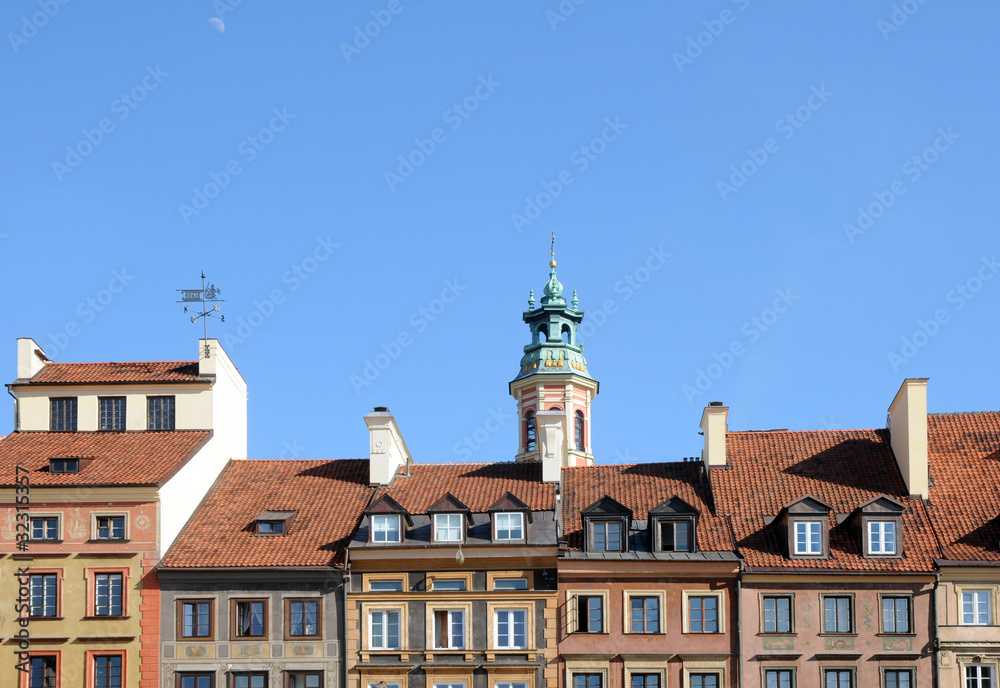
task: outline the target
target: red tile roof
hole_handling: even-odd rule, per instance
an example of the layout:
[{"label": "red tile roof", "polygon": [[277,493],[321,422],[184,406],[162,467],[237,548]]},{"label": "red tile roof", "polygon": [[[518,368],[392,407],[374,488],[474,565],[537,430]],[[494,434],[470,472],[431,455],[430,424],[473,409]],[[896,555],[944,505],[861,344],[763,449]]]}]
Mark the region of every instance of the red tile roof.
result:
[{"label": "red tile roof", "polygon": [[[109,433],[89,432],[15,432],[0,439],[0,486],[9,486],[14,484],[16,466],[25,466],[29,471],[30,484],[34,486],[112,485],[153,486],[161,485],[180,468],[211,435],[209,431],[142,431]],[[50,458],[93,458],[83,464],[79,473],[65,474],[53,474],[48,472]]]},{"label": "red tile roof", "polygon": [[[160,564],[165,568],[268,567],[343,565],[345,549],[374,491],[368,484],[368,460],[241,460],[230,462]],[[278,536],[256,536],[253,530],[254,521],[263,511],[297,511],[287,534]]]},{"label": "red tile roof", "polygon": [[426,514],[429,508],[448,492],[474,513],[486,513],[490,506],[509,491],[527,504],[532,511],[554,510],[555,485],[541,483],[541,463],[511,463],[430,464],[413,464],[410,469],[411,476],[397,475],[390,487],[381,489],[378,494],[388,494],[411,514]]},{"label": "red tile roof", "polygon": [[929,473],[934,485],[929,490],[928,514],[942,545],[944,559],[960,561],[983,561],[1000,562],[1000,412],[928,414]]},{"label": "red tile roof", "polygon": [[[891,449],[887,430],[727,432],[727,467],[710,470],[718,512],[731,518],[740,551],[749,567],[865,571],[930,571],[939,553],[921,499],[910,499]],[[826,559],[786,559],[779,547],[778,535],[768,521],[779,514],[785,505],[808,494],[829,504],[834,512],[830,519],[830,557]],[[902,517],[903,558],[866,558],[862,556],[860,542],[848,523],[839,525],[833,514],[848,514],[883,493],[906,507]]]},{"label": "red tile roof", "polygon": [[200,380],[198,372],[199,361],[156,361],[144,362],[47,363],[34,377],[27,380],[19,380],[14,384],[29,384],[33,385],[52,384],[94,384],[117,383],[166,382],[187,382]]},{"label": "red tile roof", "polygon": [[610,497],[632,511],[634,519],[647,519],[649,511],[676,495],[700,512],[697,528],[698,549],[705,551],[733,551],[733,542],[725,521],[713,513],[708,485],[699,485],[700,462],[672,462],[623,465],[603,465],[567,468],[563,469],[564,483],[563,505],[565,518],[564,533],[570,549],[580,550],[583,544],[581,511],[605,496]]}]

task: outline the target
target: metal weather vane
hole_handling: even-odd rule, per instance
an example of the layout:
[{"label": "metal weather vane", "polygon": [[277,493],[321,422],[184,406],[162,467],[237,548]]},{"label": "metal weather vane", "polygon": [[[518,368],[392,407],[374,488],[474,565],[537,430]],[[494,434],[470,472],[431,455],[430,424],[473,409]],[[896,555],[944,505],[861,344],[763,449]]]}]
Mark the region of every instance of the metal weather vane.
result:
[{"label": "metal weather vane", "polygon": [[[220,308],[217,302],[224,302],[224,299],[217,298],[221,291],[212,284],[206,285],[205,273],[203,270],[201,274],[202,284],[201,289],[179,289],[175,291],[181,292],[182,298],[176,303],[201,303],[201,310],[191,310],[191,306],[185,305],[184,313],[195,312],[190,318],[192,323],[196,323],[198,319],[203,319],[205,347],[205,358],[211,357],[208,343],[207,328],[208,317],[218,317],[223,323],[226,316],[219,314]],[[214,304],[209,308],[210,303]]]}]

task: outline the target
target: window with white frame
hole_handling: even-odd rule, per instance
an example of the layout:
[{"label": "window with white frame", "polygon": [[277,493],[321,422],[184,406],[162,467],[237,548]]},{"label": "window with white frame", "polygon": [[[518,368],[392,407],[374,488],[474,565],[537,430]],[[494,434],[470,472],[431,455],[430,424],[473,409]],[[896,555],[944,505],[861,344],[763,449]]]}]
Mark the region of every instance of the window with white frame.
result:
[{"label": "window with white frame", "polygon": [[801,520],[794,523],[794,553],[797,555],[822,555],[823,551],[822,522],[818,520]]},{"label": "window with white frame", "polygon": [[520,540],[524,540],[524,514],[519,512],[512,512],[508,513],[497,513],[495,516],[495,525],[494,540],[499,541]]},{"label": "window with white frame", "polygon": [[433,514],[434,528],[434,540],[437,542],[460,542],[463,540],[462,533],[462,528],[463,514],[451,513],[447,514]]},{"label": "window with white frame", "polygon": [[992,616],[991,603],[991,590],[964,590],[961,596],[962,607],[961,612],[961,624],[966,625],[990,625]]},{"label": "window with white frame", "polygon": [[896,553],[896,521],[880,521],[872,520],[868,522],[868,554],[892,555]]},{"label": "window with white frame", "polygon": [[435,610],[433,622],[434,644],[435,649],[465,649],[465,610]]},{"label": "window with white frame", "polygon": [[495,610],[494,627],[496,649],[527,649],[527,611],[523,609],[514,609],[512,610]]},{"label": "window with white frame", "polygon": [[392,580],[374,580],[369,582],[369,592],[403,592],[403,583],[401,579],[394,579]]},{"label": "window with white frame", "polygon": [[395,650],[400,649],[400,626],[401,614],[399,610],[371,610],[368,615],[369,629],[369,648],[373,650]]},{"label": "window with white frame", "polygon": [[371,516],[372,542],[381,543],[396,543],[400,542],[400,516],[397,514],[375,514]]},{"label": "window with white frame", "polygon": [[994,677],[994,670],[992,665],[982,664],[969,664],[965,666],[965,688],[995,688]]}]

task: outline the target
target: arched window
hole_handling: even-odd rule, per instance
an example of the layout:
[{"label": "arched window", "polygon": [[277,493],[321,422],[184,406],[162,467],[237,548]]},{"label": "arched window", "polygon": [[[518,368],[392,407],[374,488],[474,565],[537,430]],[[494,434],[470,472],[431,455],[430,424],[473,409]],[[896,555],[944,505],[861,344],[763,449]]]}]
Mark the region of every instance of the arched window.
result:
[{"label": "arched window", "polygon": [[584,430],[584,416],[582,411],[575,411],[575,423],[574,432],[576,449],[580,451],[585,451]]},{"label": "arched window", "polygon": [[533,410],[529,410],[525,416],[525,451],[532,451],[536,449],[536,426],[535,413]]}]

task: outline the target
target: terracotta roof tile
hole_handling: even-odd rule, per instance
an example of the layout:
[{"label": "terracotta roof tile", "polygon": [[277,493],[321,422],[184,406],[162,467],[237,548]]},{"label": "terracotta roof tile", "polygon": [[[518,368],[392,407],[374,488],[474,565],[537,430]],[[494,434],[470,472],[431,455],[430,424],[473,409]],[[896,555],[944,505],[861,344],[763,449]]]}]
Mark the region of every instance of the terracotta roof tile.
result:
[{"label": "terracotta roof tile", "polygon": [[[343,565],[345,549],[374,490],[368,484],[368,460],[241,460],[230,462],[160,564],[165,568],[270,567]],[[264,511],[293,511],[298,512],[287,534],[278,536],[256,536],[253,530],[254,520]]]},{"label": "terracotta roof tile", "polygon": [[927,510],[942,545],[944,559],[963,561],[1000,561],[1000,412],[928,414],[929,472],[934,485],[929,490],[929,504]]},{"label": "terracotta roof tile", "polygon": [[[19,465],[28,468],[30,483],[35,486],[112,485],[160,485],[176,472],[211,435],[210,431],[146,431],[105,433],[95,432],[15,432],[0,439],[0,487],[14,484],[15,467]],[[79,473],[55,474],[48,472],[50,458],[93,458],[83,464]]]},{"label": "terracotta roof tile", "polygon": [[379,494],[388,494],[411,514],[426,514],[432,506],[448,492],[474,513],[485,513],[493,503],[505,495],[508,491],[527,504],[532,511],[554,510],[555,485],[541,483],[541,463],[505,463],[431,464],[413,464],[410,469],[410,476],[398,475],[389,487],[381,489]]},{"label": "terracotta roof tile", "polygon": [[[873,571],[931,571],[938,551],[922,500],[910,499],[891,450],[887,430],[727,432],[727,468],[712,469],[711,474],[718,513],[731,518],[740,551],[749,567]],[[903,504],[902,528],[903,558],[865,558],[849,523],[838,524],[834,515],[830,519],[830,558],[821,560],[785,558],[779,546],[778,535],[768,521],[779,513],[787,503],[809,494],[831,506],[835,514],[849,514],[882,493]]]},{"label": "terracotta roof tile", "polygon": [[18,380],[15,384],[41,385],[46,384],[94,384],[117,383],[162,382],[187,382],[201,380],[198,373],[199,361],[155,361],[144,362],[47,363],[34,377],[26,380]]},{"label": "terracotta roof tile", "polygon": [[733,542],[725,521],[713,512],[708,485],[699,484],[700,462],[671,462],[622,465],[602,465],[564,469],[564,492],[563,503],[565,518],[564,534],[571,549],[581,549],[583,544],[581,511],[607,495],[632,511],[634,519],[646,519],[649,512],[673,496],[677,496],[700,512],[697,536],[699,549],[706,551],[733,551]]}]

